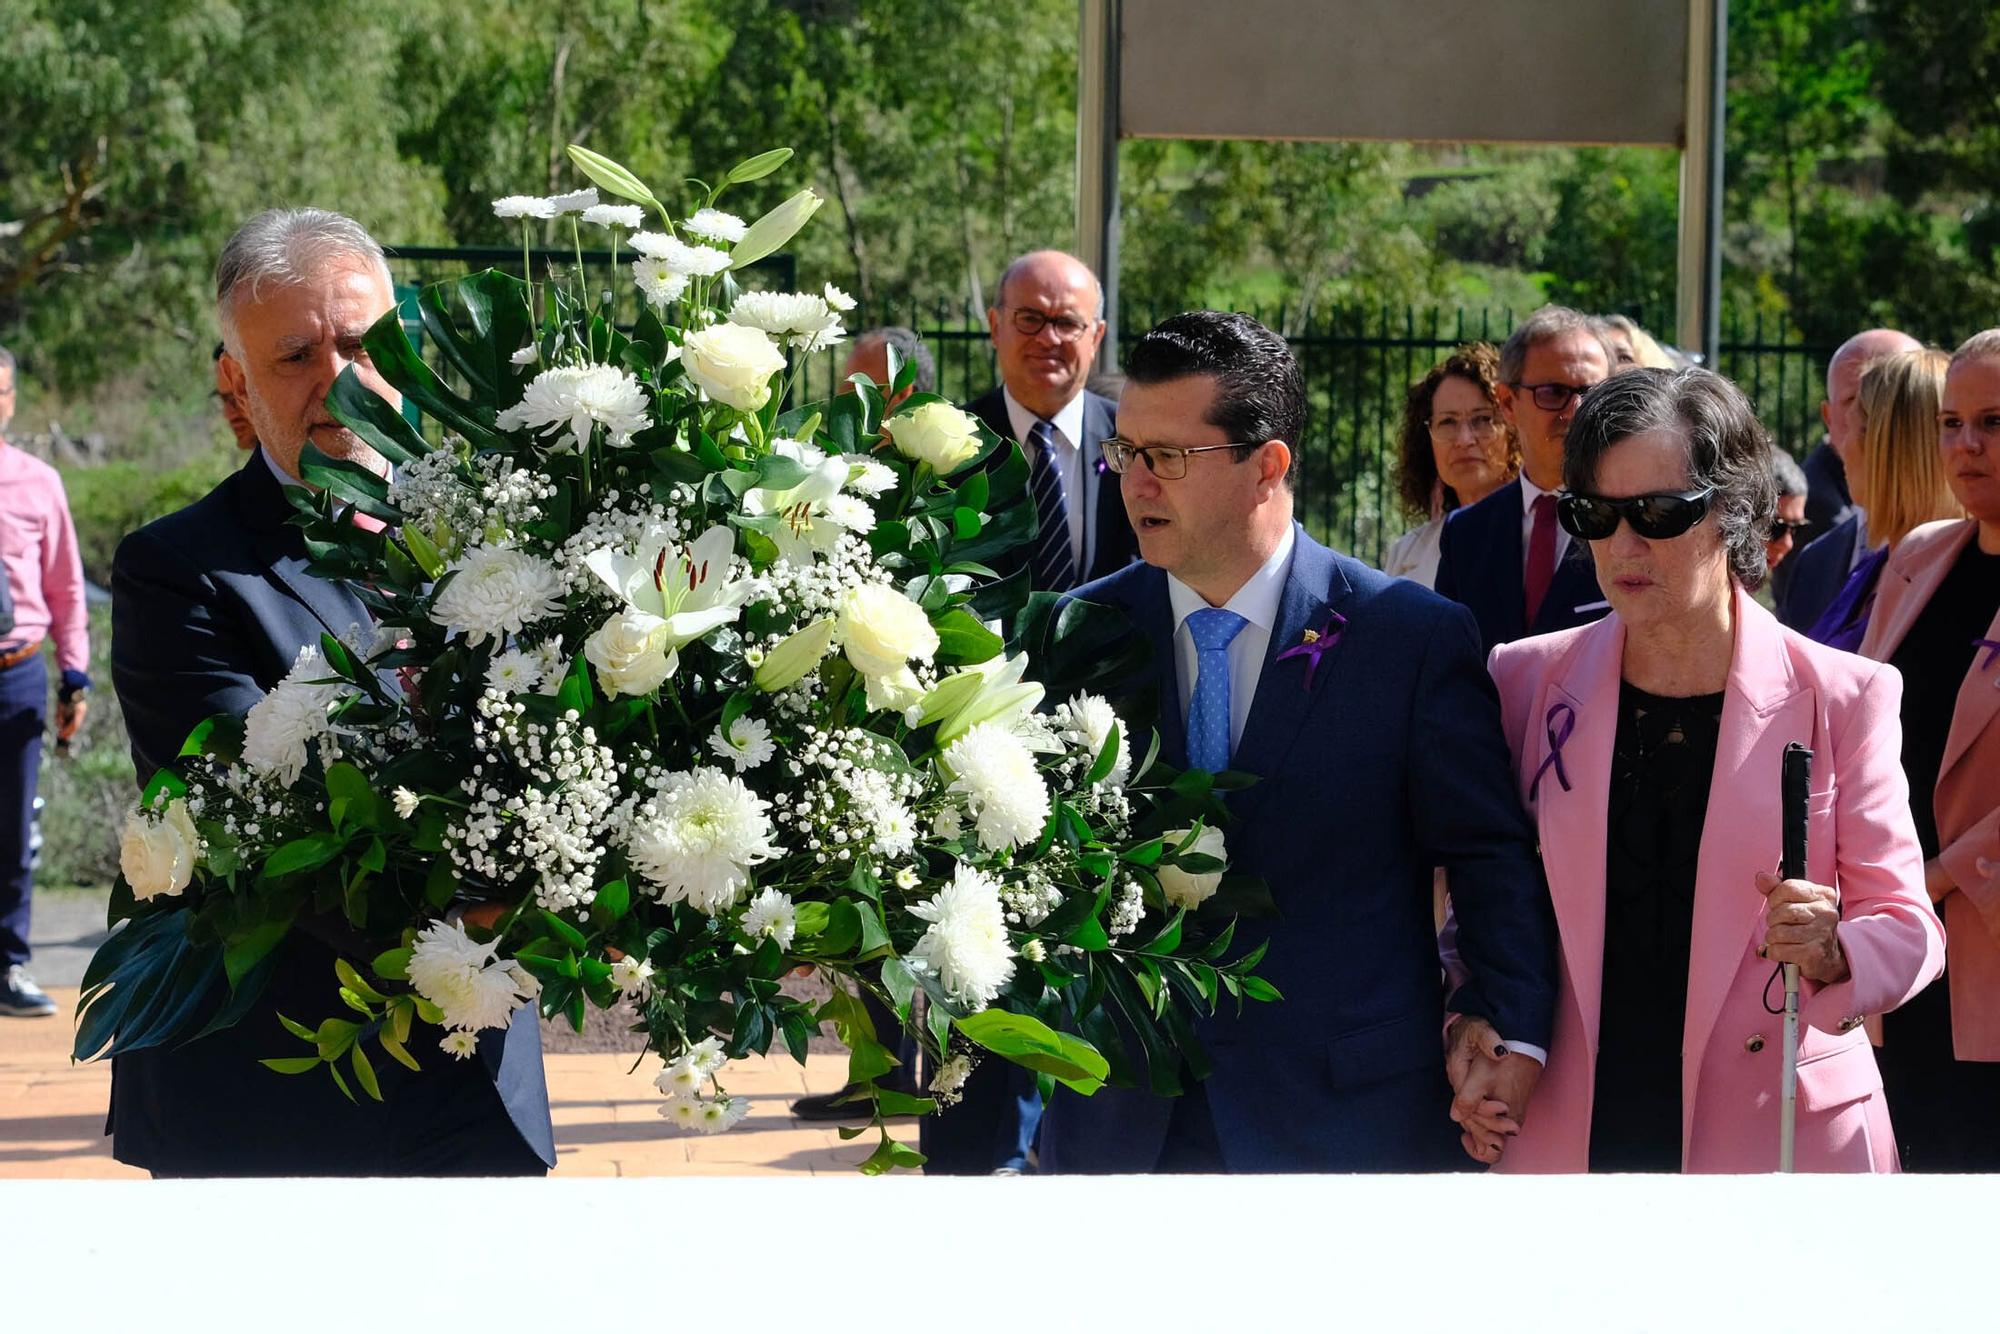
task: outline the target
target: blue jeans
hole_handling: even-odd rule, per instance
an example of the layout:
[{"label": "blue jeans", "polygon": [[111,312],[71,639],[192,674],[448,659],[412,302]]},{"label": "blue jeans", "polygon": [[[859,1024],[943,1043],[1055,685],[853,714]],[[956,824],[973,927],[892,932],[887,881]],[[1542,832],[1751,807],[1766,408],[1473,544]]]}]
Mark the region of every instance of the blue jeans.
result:
[{"label": "blue jeans", "polygon": [[25,963],[29,957],[29,934],[32,882],[30,835],[46,717],[48,679],[43,655],[39,654],[0,673],[0,967]]}]

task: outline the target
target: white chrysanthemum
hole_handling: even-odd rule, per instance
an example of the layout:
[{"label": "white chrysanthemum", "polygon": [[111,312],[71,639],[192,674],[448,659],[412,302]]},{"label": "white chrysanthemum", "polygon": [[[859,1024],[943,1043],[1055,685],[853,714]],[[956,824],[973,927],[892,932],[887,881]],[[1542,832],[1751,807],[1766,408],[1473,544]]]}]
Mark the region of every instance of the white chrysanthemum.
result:
[{"label": "white chrysanthemum", "polygon": [[842,493],[828,498],[824,503],[824,518],[830,523],[847,531],[864,535],[872,531],[875,525],[875,515],[871,506],[858,496]]},{"label": "white chrysanthemum", "polygon": [[879,856],[896,857],[907,855],[914,850],[918,831],[916,818],[910,810],[898,802],[891,802],[880,806],[873,812],[871,850]]},{"label": "white chrysanthemum", "polygon": [[504,197],[493,201],[492,208],[496,217],[503,219],[529,218],[536,219],[547,219],[555,217],[555,208],[552,200],[542,197],[517,195]]},{"label": "white chrysanthemum", "polygon": [[473,943],[461,923],[436,921],[416,936],[407,970],[409,982],[419,994],[442,1010],[445,1027],[473,1031],[504,1026],[514,1010],[539,993],[539,983],[516,962],[497,958],[498,942]]},{"label": "white chrysanthemum", "polygon": [[935,977],[954,1003],[981,1010],[997,996],[1015,974],[1014,952],[1006,930],[998,883],[977,868],[958,864],[952,881],[931,898],[911,907],[910,914],[930,924],[907,958]]},{"label": "white chrysanthemum", "polygon": [[609,980],[621,995],[642,1002],[651,994],[654,969],[650,961],[642,957],[628,954],[611,964]]},{"label": "white chrysanthemum", "polygon": [[417,794],[406,787],[398,786],[392,791],[392,802],[395,812],[399,818],[407,820],[413,817],[419,807],[420,799]]},{"label": "white chrysanthemum", "polygon": [[1112,706],[1101,696],[1079,692],[1068,702],[1063,720],[1068,726],[1067,736],[1084,756],[1086,764],[1093,764],[1108,741],[1114,725],[1119,730],[1119,742],[1114,762],[1109,772],[1100,782],[1101,787],[1119,788],[1129,775],[1131,758],[1129,742],[1122,723]]},{"label": "white chrysanthemum", "polygon": [[489,665],[486,681],[488,688],[497,689],[510,696],[527,693],[537,688],[543,681],[543,657],[538,651],[510,649],[494,656]]},{"label": "white chrysanthemum", "polygon": [[530,343],[515,351],[510,357],[510,363],[517,366],[528,365],[537,363],[539,359],[539,348],[537,344]]},{"label": "white chrysanthemum", "polygon": [[832,310],[843,313],[851,311],[856,307],[855,299],[833,284],[828,282],[824,288],[824,300]]},{"label": "white chrysanthemum", "polygon": [[745,935],[751,937],[766,936],[776,941],[781,949],[790,949],[796,933],[796,908],[790,896],[772,888],[764,888],[747,904],[740,923]]},{"label": "white chrysanthemum", "polygon": [[474,644],[519,633],[528,623],[563,611],[561,574],[550,562],[508,547],[483,545],[473,548],[448,567],[451,575],[433,602],[431,619]]},{"label": "white chrysanthemum", "polygon": [[440,1049],[459,1060],[467,1059],[476,1054],[478,1042],[477,1034],[467,1030],[458,1029],[445,1032],[439,1043]]},{"label": "white chrysanthemum", "polygon": [[958,839],[963,831],[962,812],[955,806],[945,806],[935,813],[932,818],[932,828],[935,837],[943,842]]},{"label": "white chrysanthemum", "polygon": [[696,1130],[699,1126],[703,1101],[697,1097],[670,1097],[668,1101],[660,1106],[659,1113],[678,1128]]},{"label": "white chrysanthemum", "polygon": [[721,1133],[732,1128],[742,1120],[748,1109],[746,1099],[725,1097],[707,1100],[676,1096],[660,1108],[661,1115],[678,1127],[706,1134]]},{"label": "white chrysanthemum", "polygon": [[690,234],[711,240],[732,243],[741,240],[747,231],[747,223],[735,215],[713,208],[703,208],[684,221],[683,230]]},{"label": "white chrysanthemum", "polygon": [[721,1070],[728,1060],[721,1039],[710,1036],[691,1046],[685,1056],[706,1076],[712,1076]]},{"label": "white chrysanthemum", "polygon": [[544,435],[566,428],[556,442],[556,448],[578,448],[589,439],[594,424],[603,427],[610,445],[621,447],[629,445],[634,434],[651,426],[646,391],[630,373],[609,365],[561,366],[542,372],[530,383],[521,402],[496,415],[496,426],[503,431],[525,430]]},{"label": "white chrysanthemum", "polygon": [[906,866],[896,870],[894,881],[898,888],[907,892],[915,889],[922,880],[914,867]]},{"label": "white chrysanthemum", "polygon": [[844,455],[842,459],[850,465],[850,473],[845,488],[866,497],[877,497],[893,488],[899,479],[893,469],[875,459],[856,455]]},{"label": "white chrysanthemum", "polygon": [[732,262],[727,252],[709,246],[689,245],[664,233],[638,232],[628,238],[628,244],[640,254],[663,262],[675,272],[690,276],[712,276],[726,271]]},{"label": "white chrysanthemum", "polygon": [[595,186],[586,186],[579,190],[551,196],[549,202],[558,216],[571,213],[581,214],[599,204],[599,196]]},{"label": "white chrysanthemum", "polygon": [[1029,746],[1012,730],[992,722],[975,725],[945,750],[942,761],[954,777],[950,789],[967,795],[972,808],[981,845],[991,850],[1000,850],[1037,841],[1050,813],[1050,797]]},{"label": "white chrysanthemum", "polygon": [[685,295],[688,284],[688,275],[675,269],[663,259],[643,258],[633,263],[632,269],[635,283],[646,300],[657,310],[662,310]]},{"label": "white chrysanthemum", "polygon": [[331,731],[327,710],[348,690],[344,685],[312,683],[329,672],[315,646],[302,647],[290,672],[274,689],[251,707],[246,716],[241,761],[254,772],[276,779],[282,786],[291,787],[308,760],[307,743]]},{"label": "white chrysanthemum", "polygon": [[845,335],[839,319],[822,297],[796,293],[745,292],[732,306],[728,318],[731,323],[758,329],[782,338],[793,346],[809,352],[821,350],[839,341]]},{"label": "white chrysanthemum", "polygon": [[769,727],[763,720],[744,716],[732,722],[726,733],[719,725],[709,736],[709,746],[719,757],[730,763],[738,774],[766,763],[777,751],[770,739]]},{"label": "white chrysanthemum", "polygon": [[582,221],[598,225],[622,227],[629,230],[640,228],[644,219],[644,210],[637,204],[607,204],[601,203],[583,210]]},{"label": "white chrysanthemum", "polygon": [[768,815],[769,805],[740,780],[713,767],[668,775],[656,796],[642,809],[629,836],[628,849],[634,867],[655,887],[662,902],[685,902],[712,917],[737,903],[748,883],[750,867],[782,854],[770,841],[774,830]]}]

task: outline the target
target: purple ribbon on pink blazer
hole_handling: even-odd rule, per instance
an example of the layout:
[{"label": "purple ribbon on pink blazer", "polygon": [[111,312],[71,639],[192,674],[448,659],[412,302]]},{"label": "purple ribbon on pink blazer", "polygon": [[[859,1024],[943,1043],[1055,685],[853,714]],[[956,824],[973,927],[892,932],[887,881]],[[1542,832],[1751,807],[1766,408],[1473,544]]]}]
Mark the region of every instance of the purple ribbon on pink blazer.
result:
[{"label": "purple ribbon on pink blazer", "polygon": [[1339,612],[1329,612],[1328,620],[1318,630],[1308,629],[1304,632],[1301,644],[1277,653],[1275,661],[1304,656],[1307,661],[1303,687],[1308,691],[1312,689],[1316,670],[1324,654],[1340,641],[1347,622]]},{"label": "purple ribbon on pink blazer", "polygon": [[2000,641],[1984,639],[1975,639],[1972,644],[1976,651],[1982,649],[1986,650],[1986,656],[1980,666],[1981,670],[1991,670],[2000,658]]},{"label": "purple ribbon on pink blazer", "polygon": [[[1550,707],[1545,718],[1545,725],[1550,751],[1538,768],[1531,783],[1529,795],[1531,801],[1536,799],[1541,778],[1553,766],[1559,785],[1566,792],[1571,790],[1571,783],[1567,776],[1561,753],[1564,746],[1574,730],[1576,718],[1575,710],[1566,702],[1557,702]],[[1558,715],[1562,716],[1558,726]]]}]

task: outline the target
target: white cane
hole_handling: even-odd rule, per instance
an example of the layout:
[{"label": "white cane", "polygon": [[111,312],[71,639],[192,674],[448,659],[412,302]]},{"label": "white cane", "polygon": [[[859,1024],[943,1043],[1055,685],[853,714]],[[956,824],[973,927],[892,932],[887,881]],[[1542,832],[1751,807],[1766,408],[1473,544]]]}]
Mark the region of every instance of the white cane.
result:
[{"label": "white cane", "polygon": [[[1808,810],[1812,751],[1796,741],[1787,746],[1783,755],[1782,788],[1783,854],[1780,874],[1786,879],[1801,879],[1806,875]],[[1784,992],[1784,1018],[1781,1075],[1781,1121],[1779,1173],[1793,1173],[1795,1156],[1800,973],[1798,964],[1783,964]]]}]

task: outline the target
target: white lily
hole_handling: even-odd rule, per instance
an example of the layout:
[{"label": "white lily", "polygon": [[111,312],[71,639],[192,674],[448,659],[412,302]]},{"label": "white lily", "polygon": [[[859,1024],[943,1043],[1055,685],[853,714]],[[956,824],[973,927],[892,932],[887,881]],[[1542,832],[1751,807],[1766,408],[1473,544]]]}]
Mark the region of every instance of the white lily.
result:
[{"label": "white lily", "polygon": [[1033,711],[1045,693],[1041,684],[1022,681],[1029,661],[1025,654],[1008,659],[1003,654],[948,676],[922,698],[916,726],[941,720],[937,735],[938,744],[946,746],[978,723],[992,721],[1012,731],[1019,720]]},{"label": "white lily", "polygon": [[778,522],[771,534],[783,560],[796,565],[810,565],[816,553],[829,552],[845,532],[870,532],[874,523],[874,512],[862,499],[842,493],[850,474],[850,463],[838,456],[815,463],[806,478],[790,488],[751,488],[743,497],[744,512],[752,517],[777,516]]},{"label": "white lily", "polygon": [[717,524],[690,544],[649,539],[641,542],[635,556],[605,548],[589,554],[584,564],[635,611],[659,618],[664,628],[665,646],[669,654],[736,619],[754,587],[749,579],[730,580],[735,538],[728,528]]}]

